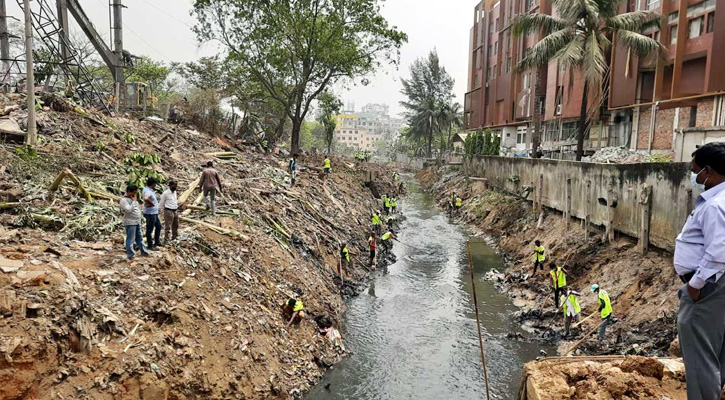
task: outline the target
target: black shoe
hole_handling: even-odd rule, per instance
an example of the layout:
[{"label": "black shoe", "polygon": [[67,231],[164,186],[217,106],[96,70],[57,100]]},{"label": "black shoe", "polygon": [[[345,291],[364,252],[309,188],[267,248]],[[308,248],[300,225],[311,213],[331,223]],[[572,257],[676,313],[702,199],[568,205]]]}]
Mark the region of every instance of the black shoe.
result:
[{"label": "black shoe", "polygon": [[143,252],[142,255],[144,257],[150,257],[150,254],[147,252]]},{"label": "black shoe", "polygon": [[155,247],[150,247],[146,249],[149,251],[160,251]]},{"label": "black shoe", "polygon": [[156,243],[155,247],[154,245],[155,249],[157,247],[163,247],[166,245],[163,243]]}]

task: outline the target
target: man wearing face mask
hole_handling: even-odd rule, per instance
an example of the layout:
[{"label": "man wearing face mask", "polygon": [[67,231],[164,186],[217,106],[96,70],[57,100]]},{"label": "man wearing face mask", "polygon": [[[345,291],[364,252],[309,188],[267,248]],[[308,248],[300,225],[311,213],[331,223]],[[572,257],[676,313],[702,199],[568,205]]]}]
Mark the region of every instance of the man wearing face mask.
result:
[{"label": "man wearing face mask", "polygon": [[164,222],[164,240],[165,244],[169,244],[169,232],[172,232],[171,240],[175,240],[178,234],[179,216],[177,193],[177,182],[173,180],[170,180],[168,189],[162,194],[159,205],[159,208],[163,210]]},{"label": "man wearing face mask", "polygon": [[686,369],[688,400],[719,400],[725,380],[725,279],[721,279],[725,269],[725,142],[704,144],[694,152],[691,164],[691,178],[694,189],[698,194],[695,209],[690,215],[676,240],[674,258],[675,270],[685,285],[679,291],[680,305],[678,317],[678,333]]}]

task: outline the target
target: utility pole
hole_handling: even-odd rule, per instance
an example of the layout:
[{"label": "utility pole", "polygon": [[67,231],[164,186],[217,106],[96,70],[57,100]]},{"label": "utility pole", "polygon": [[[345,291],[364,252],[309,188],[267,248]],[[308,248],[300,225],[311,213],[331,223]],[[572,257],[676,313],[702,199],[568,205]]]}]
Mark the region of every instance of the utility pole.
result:
[{"label": "utility pole", "polygon": [[24,0],[25,34],[26,60],[26,81],[28,118],[27,125],[26,144],[32,146],[36,145],[37,141],[37,136],[35,116],[35,101],[34,82],[33,59],[33,47],[32,24],[29,0]]},{"label": "utility pole", "polygon": [[116,64],[113,72],[115,84],[115,99],[114,110],[118,114],[121,91],[121,83],[123,80],[123,43],[122,20],[122,0],[113,0],[113,18],[114,22],[113,27],[113,51],[116,57]]},{"label": "utility pole", "polygon": [[[5,0],[0,0],[0,58],[2,58],[2,74],[6,74],[10,67],[9,62],[9,34],[7,26],[6,4]],[[3,85],[6,82],[2,82]]]}]

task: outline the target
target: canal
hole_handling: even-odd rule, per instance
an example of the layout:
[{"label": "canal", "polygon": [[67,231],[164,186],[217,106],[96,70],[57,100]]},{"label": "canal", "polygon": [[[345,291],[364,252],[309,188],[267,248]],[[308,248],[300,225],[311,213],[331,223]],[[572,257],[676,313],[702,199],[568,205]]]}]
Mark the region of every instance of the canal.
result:
[{"label": "canal", "polygon": [[[345,360],[328,371],[320,383],[305,398],[309,400],[458,399],[485,399],[486,395],[477,334],[466,245],[469,238],[462,227],[453,225],[415,181],[409,181],[410,195],[398,202],[406,219],[401,225],[398,237],[402,243],[395,243],[394,252],[399,260],[384,271],[376,272],[367,291],[349,301],[343,321],[342,331],[347,349],[352,353]],[[516,309],[507,298],[482,278],[490,268],[502,269],[502,259],[484,242],[473,238],[471,245],[490,384],[491,398],[514,399],[519,387],[523,364],[537,357],[542,348],[552,354],[552,349],[544,345],[509,339],[510,334],[526,334],[512,318]]]}]

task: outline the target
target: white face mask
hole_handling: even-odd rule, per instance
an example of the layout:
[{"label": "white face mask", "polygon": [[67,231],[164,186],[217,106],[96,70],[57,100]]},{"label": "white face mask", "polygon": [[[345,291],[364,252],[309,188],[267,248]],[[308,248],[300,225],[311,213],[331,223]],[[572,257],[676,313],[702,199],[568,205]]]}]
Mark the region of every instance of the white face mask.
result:
[{"label": "white face mask", "polygon": [[704,172],[704,168],[699,172],[697,173],[691,172],[691,181],[693,188],[698,190],[698,191],[702,192],[706,191],[705,184],[707,181],[707,179],[701,184],[697,182],[697,179],[700,173]]}]

